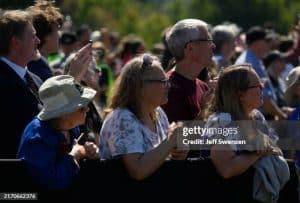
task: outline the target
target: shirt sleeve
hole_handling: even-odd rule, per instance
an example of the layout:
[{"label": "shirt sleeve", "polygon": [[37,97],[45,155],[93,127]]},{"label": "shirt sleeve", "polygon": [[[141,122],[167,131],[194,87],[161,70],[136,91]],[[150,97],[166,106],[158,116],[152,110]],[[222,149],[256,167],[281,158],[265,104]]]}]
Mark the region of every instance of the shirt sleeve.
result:
[{"label": "shirt sleeve", "polygon": [[207,131],[204,134],[205,139],[207,139],[211,141],[214,140],[222,141],[223,144],[228,143],[228,146],[235,152],[239,150],[239,148],[237,144],[235,144],[235,141],[237,141],[240,139],[240,135],[237,127],[233,125],[231,115],[227,113],[215,113],[209,117],[207,123],[206,121],[205,127]]},{"label": "shirt sleeve", "polygon": [[279,139],[279,137],[273,128],[270,127],[264,116],[259,110],[256,109],[252,111],[251,114],[253,114],[254,118],[254,121],[255,119],[258,130],[259,130],[265,134],[275,142],[277,142]]},{"label": "shirt sleeve", "polygon": [[47,188],[52,189],[63,189],[69,186],[72,182],[79,171],[79,169],[74,160],[72,156],[65,154],[58,158],[57,152],[54,150],[40,139],[32,139],[24,143],[22,152],[19,158],[21,158],[26,161],[29,171],[32,177],[40,184]]},{"label": "shirt sleeve", "polygon": [[159,117],[159,122],[160,122],[165,134],[169,133],[168,132],[169,124],[168,118],[166,114],[161,107],[158,107],[157,109]]},{"label": "shirt sleeve", "polygon": [[104,127],[103,132],[107,135],[102,135],[106,140],[110,154],[114,157],[121,155],[133,153],[144,153],[145,151],[143,135],[139,122],[136,117],[132,113],[127,110],[120,110],[114,113],[110,119],[110,121]]}]

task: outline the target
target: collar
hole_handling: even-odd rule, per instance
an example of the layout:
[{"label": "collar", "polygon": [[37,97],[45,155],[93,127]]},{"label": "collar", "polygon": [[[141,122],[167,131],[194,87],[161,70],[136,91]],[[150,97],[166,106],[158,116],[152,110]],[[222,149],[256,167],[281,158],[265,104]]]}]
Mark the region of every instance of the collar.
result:
[{"label": "collar", "polygon": [[213,57],[216,61],[220,61],[224,59],[225,58],[221,55],[214,55]]},{"label": "collar", "polygon": [[42,55],[41,54],[41,58],[40,59],[46,63],[47,65],[48,63],[48,62],[47,58]]},{"label": "collar", "polygon": [[26,73],[27,69],[27,67],[23,67],[16,64],[10,60],[2,56],[1,55],[0,59],[7,64],[10,68],[14,70],[21,79],[24,80],[24,77]]},{"label": "collar", "polygon": [[259,61],[257,62],[261,61],[255,54],[251,49],[247,49],[248,57],[250,57],[252,60]]}]

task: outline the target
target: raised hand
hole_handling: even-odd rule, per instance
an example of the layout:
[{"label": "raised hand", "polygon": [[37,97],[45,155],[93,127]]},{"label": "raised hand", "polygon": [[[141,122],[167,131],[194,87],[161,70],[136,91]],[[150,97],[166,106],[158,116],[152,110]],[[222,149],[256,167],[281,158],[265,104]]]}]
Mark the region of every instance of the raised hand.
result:
[{"label": "raised hand", "polygon": [[76,53],[74,58],[72,59],[70,63],[70,67],[69,74],[73,76],[74,77],[76,81],[80,82],[87,71],[92,60],[92,50],[91,43],[89,43],[83,47]]}]

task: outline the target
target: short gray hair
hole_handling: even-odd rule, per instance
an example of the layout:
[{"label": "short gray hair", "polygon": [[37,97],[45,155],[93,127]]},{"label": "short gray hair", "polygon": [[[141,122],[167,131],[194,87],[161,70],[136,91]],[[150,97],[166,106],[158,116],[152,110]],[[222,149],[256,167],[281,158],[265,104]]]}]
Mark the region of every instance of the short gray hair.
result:
[{"label": "short gray hair", "polygon": [[184,56],[184,50],[185,46],[189,41],[199,39],[201,34],[200,30],[207,30],[207,23],[201,20],[197,19],[183,19],[185,20],[178,21],[168,32],[166,36],[166,40],[170,51],[177,61],[182,59]]},{"label": "short gray hair", "polygon": [[216,45],[215,52],[215,53],[219,54],[221,50],[223,45],[227,42],[235,38],[236,35],[234,31],[227,25],[216,25],[212,30],[212,37],[214,41],[215,47]]}]

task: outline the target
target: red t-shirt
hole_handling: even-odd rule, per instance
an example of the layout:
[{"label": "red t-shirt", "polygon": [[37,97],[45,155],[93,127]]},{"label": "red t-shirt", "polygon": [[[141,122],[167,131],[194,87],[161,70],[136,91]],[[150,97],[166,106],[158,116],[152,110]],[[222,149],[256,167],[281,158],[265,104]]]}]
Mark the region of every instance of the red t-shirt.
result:
[{"label": "red t-shirt", "polygon": [[169,122],[178,121],[189,120],[193,120],[200,113],[201,109],[201,104],[204,93],[208,90],[208,86],[202,81],[198,79],[193,80],[189,80],[173,70],[172,70],[167,73],[167,75],[169,78],[171,86],[169,90],[168,99],[168,103],[162,106],[163,109],[168,116]]}]

